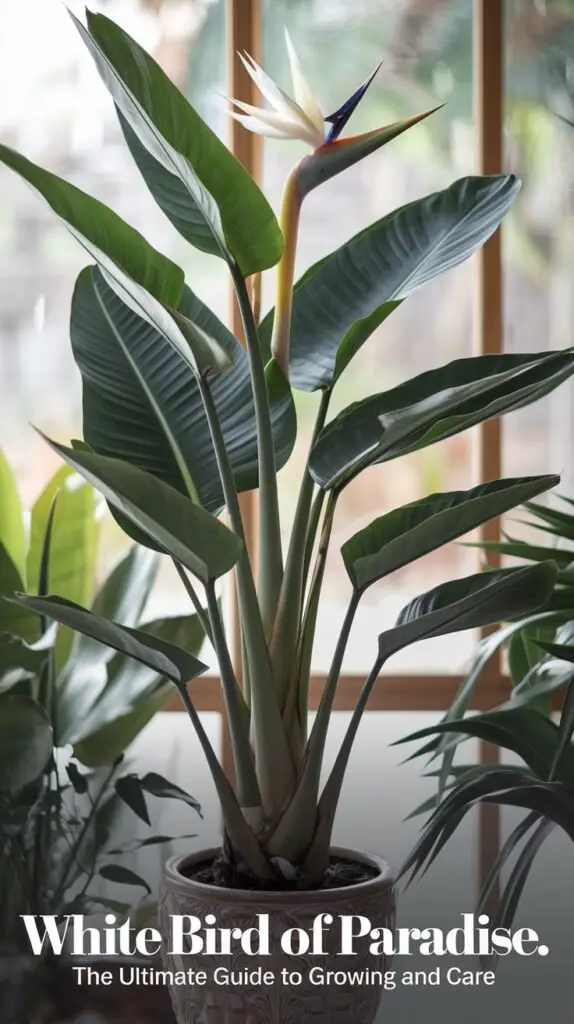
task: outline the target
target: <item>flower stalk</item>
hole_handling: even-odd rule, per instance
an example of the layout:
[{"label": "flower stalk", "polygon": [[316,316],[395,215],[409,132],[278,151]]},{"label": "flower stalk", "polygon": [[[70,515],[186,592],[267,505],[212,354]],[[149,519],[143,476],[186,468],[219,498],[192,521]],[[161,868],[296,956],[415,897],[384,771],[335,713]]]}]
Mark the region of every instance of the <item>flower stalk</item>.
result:
[{"label": "flower stalk", "polygon": [[290,173],[285,184],[281,202],[279,222],[284,240],[283,254],[277,269],[276,294],[271,350],[273,356],[281,368],[286,378],[289,379],[289,357],[293,293],[299,224],[302,202],[302,197],[299,184],[299,163]]}]

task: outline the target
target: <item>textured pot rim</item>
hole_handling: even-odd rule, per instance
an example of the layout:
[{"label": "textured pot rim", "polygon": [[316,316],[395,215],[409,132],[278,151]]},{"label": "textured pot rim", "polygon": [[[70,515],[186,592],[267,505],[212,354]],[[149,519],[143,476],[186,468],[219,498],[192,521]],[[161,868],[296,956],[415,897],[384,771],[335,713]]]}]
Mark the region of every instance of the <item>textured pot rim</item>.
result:
[{"label": "textured pot rim", "polygon": [[221,847],[213,847],[201,850],[193,854],[181,855],[170,858],[165,865],[164,873],[167,882],[193,890],[198,896],[203,895],[217,898],[219,902],[245,904],[246,900],[262,905],[286,904],[284,902],[301,903],[324,903],[327,898],[329,902],[346,901],[354,895],[360,896],[368,894],[370,890],[381,887],[393,889],[395,885],[389,864],[378,854],[356,850],[352,848],[335,846],[331,850],[331,854],[346,859],[367,864],[378,869],[378,874],[374,877],[358,883],[331,889],[262,891],[245,889],[234,889],[212,885],[191,879],[182,873],[183,867],[215,857],[220,851]]}]

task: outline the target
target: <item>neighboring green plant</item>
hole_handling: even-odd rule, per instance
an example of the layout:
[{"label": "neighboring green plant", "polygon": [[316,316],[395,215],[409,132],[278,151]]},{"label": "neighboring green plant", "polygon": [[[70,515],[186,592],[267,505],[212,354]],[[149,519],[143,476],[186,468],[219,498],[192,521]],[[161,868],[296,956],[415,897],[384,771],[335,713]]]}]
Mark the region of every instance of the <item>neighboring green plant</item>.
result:
[{"label": "neighboring green plant", "polygon": [[[28,531],[12,471],[0,453],[0,821],[0,917],[3,923],[0,950],[11,952],[25,941],[20,914],[86,913],[106,905],[123,917],[131,907],[106,897],[101,878],[122,887],[141,886],[149,895],[151,887],[120,859],[143,846],[167,842],[172,838],[153,834],[126,842],[121,812],[127,807],[151,828],[147,798],[179,799],[199,812],[197,801],[153,771],[139,777],[124,759],[124,751],[165,702],[171,690],[161,674],[67,628],[57,630],[48,618],[22,608],[8,598],[25,587],[43,596],[51,586],[67,598],[91,602],[98,545],[99,517],[94,490],[66,466],[55,475],[34,505]],[[93,615],[112,614],[136,635],[158,569],[159,555],[134,544],[99,588],[91,605]],[[205,636],[197,616],[149,621],[143,628],[158,641],[175,641],[197,653]]]},{"label": "neighboring green plant", "polygon": [[[540,543],[517,539],[505,533],[503,541],[479,544],[483,550],[539,564],[552,557],[558,568],[555,590],[538,612],[508,623],[480,642],[474,661],[443,721],[403,739],[401,743],[424,739],[428,742],[413,756],[429,756],[432,764],[437,760],[438,792],[414,813],[433,812],[403,870],[414,877],[427,869],[470,810],[481,803],[494,803],[528,809],[529,813],[512,832],[502,848],[481,893],[477,913],[485,910],[513,855],[516,861],[504,882],[495,924],[510,928],[534,859],[543,843],[555,827],[561,827],[574,841],[574,516],[571,512],[530,502],[525,506],[531,517],[527,525],[544,532]],[[464,717],[483,674],[491,660],[503,652],[507,655],[512,687],[509,699],[496,709],[480,715]],[[523,767],[505,767],[498,765],[460,765],[453,762],[460,745],[470,738],[484,740],[520,757]],[[551,715],[551,696],[562,689],[565,693],[558,725]],[[570,507],[574,502],[563,498]]]},{"label": "neighboring green plant", "polygon": [[[256,131],[306,141],[312,149],[294,168],[285,185],[279,224],[260,189],[144,50],[108,18],[87,12],[87,27],[74,21],[116,105],[126,142],[152,195],[184,239],[227,265],[243,320],[246,349],[186,285],[183,272],[107,207],[9,148],[0,146],[0,159],[35,187],[96,262],[78,277],[71,309],[71,345],[83,379],[84,440],[70,447],[50,441],[51,447],[103,494],[129,535],[172,557],[215,647],[230,727],[237,782],[233,790],[206,735],[187,684],[206,667],[177,645],[125,627],[62,598],[21,597],[22,607],[50,617],[149,665],[176,684],[208,760],[222,808],[230,883],[281,886],[320,887],[328,867],[334,818],[352,746],[375,680],[392,655],[418,640],[523,615],[547,601],[555,581],[555,562],[450,581],[414,599],[373,644],[373,663],[323,791],[321,779],[327,734],[347,642],[363,594],[376,581],[557,483],[551,476],[492,481],[468,491],[433,495],[380,517],[345,543],[341,554],[353,589],[311,735],[307,735],[309,677],[318,609],[337,502],[344,488],[363,470],[420,449],[545,396],[574,372],[574,351],[484,356],[452,362],[346,408],[328,422],[329,403],[338,379],[369,336],[418,287],[471,256],[497,228],[520,187],[513,176],[469,177],[385,216],[315,264],[294,284],[298,226],[303,202],[313,190],[409,129],[433,111],[354,137],[338,138],[371,79],[336,112],[324,118],[311,95],[288,39],[296,99],[291,99],[247,57],[245,65],[272,107],[261,109],[236,103],[237,116]],[[277,476],[296,442],[293,389],[319,393],[317,419],[287,550],[283,551]],[[216,581],[235,570],[243,651],[242,672],[233,663],[216,594]],[[246,544],[238,494],[259,487],[259,536],[253,564]],[[277,265],[276,306],[259,322],[260,273]],[[189,574],[206,590],[208,622]],[[216,518],[226,508],[226,526]]]},{"label": "neighboring green plant", "polygon": [[[547,679],[547,685],[539,685],[539,692],[545,695],[558,686],[566,687],[565,699],[557,725],[526,687],[505,705],[487,713],[449,722],[409,737],[413,739],[436,733],[450,736],[456,744],[471,738],[484,740],[518,756],[524,764],[515,768],[498,765],[453,766],[450,786],[427,822],[415,847],[404,865],[403,874],[410,873],[412,879],[425,872],[471,810],[481,804],[493,804],[524,809],[529,812],[514,829],[504,843],[483,885],[476,913],[482,913],[488,908],[494,891],[500,885],[502,889],[491,927],[510,928],[532,865],[543,843],[555,828],[561,828],[574,842],[574,652],[572,623],[568,623],[569,643],[539,643],[545,652],[546,672],[553,666],[556,679]],[[569,670],[556,672],[556,661],[569,663]]]}]

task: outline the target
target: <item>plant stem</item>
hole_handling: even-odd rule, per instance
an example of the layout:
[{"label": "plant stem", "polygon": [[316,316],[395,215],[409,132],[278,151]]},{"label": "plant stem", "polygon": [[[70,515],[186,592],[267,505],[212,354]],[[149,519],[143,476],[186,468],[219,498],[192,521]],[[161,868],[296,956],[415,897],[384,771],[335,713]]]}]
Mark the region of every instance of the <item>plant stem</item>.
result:
[{"label": "plant stem", "polygon": [[[290,675],[292,671],[300,625],[303,598],[306,546],[310,515],[315,485],[309,470],[309,459],[307,459],[296,508],[289,546],[285,571],[271,647],[272,662],[280,701],[284,704],[288,692]],[[331,390],[323,390],[309,450],[310,452],[325,422],[331,396]]]},{"label": "plant stem", "polygon": [[307,715],[308,689],[314,639],[319,605],[338,494],[334,492],[330,492],[326,509],[313,573],[299,637],[297,652],[297,664],[296,681],[290,690],[289,697],[293,699],[297,708],[300,720]]},{"label": "plant stem", "polygon": [[237,269],[231,269],[242,320],[249,357],[257,431],[259,486],[259,582],[260,602],[265,634],[268,635],[274,622],[283,575],[283,562],[278,493],[271,413],[264,365],[258,333],[245,281]]},{"label": "plant stem", "polygon": [[361,595],[354,591],[338,639],[316,719],[307,748],[306,758],[303,767],[302,774],[292,801],[274,834],[269,848],[274,854],[284,856],[289,859],[301,855],[310,843],[316,826],[316,810],[324,752],[335,694],[350,633]]},{"label": "plant stem", "polygon": [[324,490],[319,490],[315,497],[311,508],[308,527],[306,536],[303,572],[303,595],[305,592],[313,551],[315,541],[326,494]]},{"label": "plant stem", "polygon": [[378,657],[363,686],[332,770],[322,793],[318,809],[318,826],[307,859],[305,867],[306,880],[312,883],[322,877],[328,865],[329,851],[335,816],[345,775],[354,741],[374,683],[378,677],[385,660]]},{"label": "plant stem", "polygon": [[185,589],[193,604],[199,620],[210,643],[214,647],[212,630],[208,615],[207,615],[193,586],[182,565],[173,557],[172,561]]},{"label": "plant stem", "polygon": [[[314,745],[318,744],[321,751],[321,761],[324,750],[329,722],[333,707],[338,682],[349,637],[360,599],[360,593],[354,591],[346,613],[336,646],[331,667],[322,696],[309,741],[309,748],[311,753]],[[320,772],[321,763],[317,767]]]},{"label": "plant stem", "polygon": [[208,421],[216,455],[224,496],[232,527],[244,545],[236,567],[239,603],[248,662],[251,693],[252,725],[258,778],[266,812],[273,813],[280,809],[290,793],[294,780],[294,767],[289,750],[274,686],[270,660],[252,573],[237,493],[216,409],[208,385],[202,378],[197,378]]},{"label": "plant stem", "polygon": [[262,284],[262,273],[258,272],[252,279],[252,300],[253,318],[256,325],[258,328],[260,322],[261,316]]},{"label": "plant stem", "polygon": [[105,792],[116,770],[116,764],[114,763],[107,774],[92,806],[92,810],[91,814],[87,816],[75,842],[73,843],[70,857],[61,877],[60,881],[53,898],[55,906],[58,900],[64,896],[66,889],[66,884],[71,870],[76,860],[79,851],[90,826],[94,815]]},{"label": "plant stem", "polygon": [[235,848],[244,858],[251,870],[261,878],[272,877],[272,872],[254,833],[243,814],[231,785],[221,766],[185,685],[181,685],[178,689],[186,710],[197,735],[211,772],[221,806],[225,827]]},{"label": "plant stem", "polygon": [[275,310],[271,346],[272,353],[287,378],[289,374],[289,356],[293,290],[299,221],[303,197],[300,192],[299,181],[300,164],[297,164],[290,173],[286,181],[282,195],[279,222],[284,240],[283,253],[277,269]]},{"label": "plant stem", "polygon": [[261,808],[262,802],[249,741],[249,714],[234,671],[217,600],[213,580],[206,585],[206,594],[211,624],[214,645],[220,669],[232,744],[234,760],[237,771],[237,784],[240,804],[244,808]]}]

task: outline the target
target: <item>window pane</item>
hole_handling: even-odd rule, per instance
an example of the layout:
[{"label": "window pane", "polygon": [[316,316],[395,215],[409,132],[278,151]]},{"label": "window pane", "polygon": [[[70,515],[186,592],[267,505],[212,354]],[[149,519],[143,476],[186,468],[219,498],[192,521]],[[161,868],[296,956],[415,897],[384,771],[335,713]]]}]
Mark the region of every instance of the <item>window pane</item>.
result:
[{"label": "window pane", "polygon": [[[353,134],[448,101],[446,108],[356,167],[319,188],[305,201],[298,259],[299,273],[358,231],[403,204],[438,189],[473,170],[471,4],[454,2],[435,4],[389,0],[283,3],[264,3],[264,63],[284,88],[291,89],[281,26],[285,22],[324,112],[334,110],[384,57],[383,66],[348,128]],[[368,341],[337,387],[332,412],[372,393],[383,390],[423,371],[471,353],[471,267],[469,263],[412,295]],[[318,671],[328,668],[334,636],[344,614],[349,590],[338,549],[344,540],[383,512],[431,492],[471,486],[469,437],[463,436],[366,472],[344,491],[339,503],[317,633],[314,664]],[[472,571],[473,559],[465,549],[450,545],[374,588],[365,597],[344,665],[348,671],[361,671],[370,665],[376,635],[412,596],[450,577]],[[291,518],[314,418],[315,396],[298,395],[299,435],[296,454],[281,476],[281,503],[287,527]],[[395,667],[456,671],[471,649],[472,637],[459,634],[444,643],[414,647],[395,662]],[[277,207],[285,177],[302,152],[297,143],[265,140],[264,181],[266,191]],[[263,292],[267,306],[274,302],[271,279]]]},{"label": "window pane", "polygon": [[[520,176],[524,186],[505,229],[505,292],[506,314],[505,343],[507,351],[540,351],[566,348],[574,344],[574,293],[572,269],[574,262],[574,128],[563,123],[558,113],[574,121],[574,4],[568,1],[538,2],[534,0],[507,0],[506,135],[506,167]],[[504,429],[504,463],[506,472],[531,473],[552,470],[562,473],[561,493],[574,494],[574,390],[568,382],[549,398],[506,419]]]},{"label": "window pane", "polygon": [[[125,145],[111,100],[63,5],[37,0],[2,0],[3,30],[0,39],[0,83],[2,95],[11,97],[0,109],[1,140],[108,204],[185,269],[190,286],[224,319],[227,313],[227,294],[222,261],[198,253],[179,236],[154,202]],[[30,503],[60,462],[30,428],[30,421],[50,435],[65,441],[81,432],[81,384],[69,343],[69,307],[76,276],[88,258],[42,201],[10,171],[0,169],[2,199],[0,265],[0,443],[17,470],[26,504]],[[226,135],[227,118],[218,94],[225,89],[224,0],[191,4],[182,0],[116,0],[98,5],[151,52],[219,134]],[[106,565],[127,541],[108,516],[104,544]],[[83,17],[83,3],[71,3],[76,15]],[[169,585],[172,593],[183,594],[182,587]]]}]

